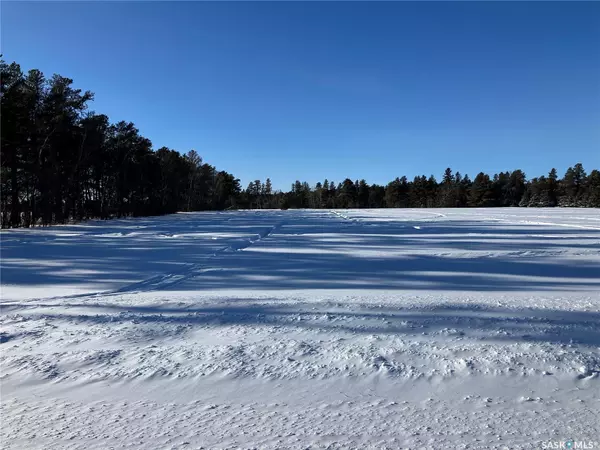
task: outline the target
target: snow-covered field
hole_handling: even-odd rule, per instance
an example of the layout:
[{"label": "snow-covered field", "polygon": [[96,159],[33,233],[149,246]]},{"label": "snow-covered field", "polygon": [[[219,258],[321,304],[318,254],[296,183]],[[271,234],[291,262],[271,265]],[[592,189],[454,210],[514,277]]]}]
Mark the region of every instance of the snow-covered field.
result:
[{"label": "snow-covered field", "polygon": [[467,209],[207,212],[1,232],[1,445],[2,449],[217,448],[548,448],[560,441],[600,445],[600,213],[599,209]]}]

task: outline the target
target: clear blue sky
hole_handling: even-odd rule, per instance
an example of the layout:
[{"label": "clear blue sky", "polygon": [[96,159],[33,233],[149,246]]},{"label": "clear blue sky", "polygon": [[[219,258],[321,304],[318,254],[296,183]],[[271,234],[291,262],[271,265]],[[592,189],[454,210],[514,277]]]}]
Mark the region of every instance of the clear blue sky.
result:
[{"label": "clear blue sky", "polygon": [[2,51],[7,61],[17,60],[24,69],[39,68],[48,76],[55,72],[74,79],[76,86],[96,93],[92,109],[107,114],[113,121],[132,120],[157,149],[164,145],[182,152],[195,148],[206,161],[241,178],[244,188],[251,179],[271,177],[276,188],[287,189],[296,178],[313,184],[326,178],[338,182],[347,177],[383,184],[400,175],[434,174],[439,180],[447,165],[472,177],[480,170],[489,172],[522,168],[531,179],[555,166],[562,175],[568,166],[581,161],[587,169],[600,168],[600,2],[279,2],[61,2],[2,2]]}]

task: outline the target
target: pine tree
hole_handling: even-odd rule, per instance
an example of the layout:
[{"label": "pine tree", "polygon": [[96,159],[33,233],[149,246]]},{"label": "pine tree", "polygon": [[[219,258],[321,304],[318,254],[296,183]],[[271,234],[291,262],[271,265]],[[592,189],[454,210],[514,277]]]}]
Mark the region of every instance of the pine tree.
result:
[{"label": "pine tree", "polygon": [[493,206],[494,200],[493,186],[492,182],[487,174],[480,172],[475,178],[470,188],[468,202],[469,206],[480,207],[488,207]]},{"label": "pine tree", "polygon": [[437,206],[438,202],[437,200],[438,194],[438,184],[436,180],[434,175],[431,175],[427,181],[426,184],[427,199],[426,206],[430,208]]},{"label": "pine tree", "polygon": [[270,196],[271,196],[273,192],[272,189],[272,183],[270,179],[271,178],[267,178],[265,184],[265,192],[264,190],[265,195]]},{"label": "pine tree", "polygon": [[548,175],[548,206],[556,206],[558,201],[558,178],[556,169],[552,168]]},{"label": "pine tree", "polygon": [[586,193],[585,201],[584,206],[589,207],[600,208],[600,171],[593,169],[587,178]]},{"label": "pine tree", "polygon": [[453,207],[457,206],[458,198],[458,191],[456,185],[456,181],[455,177],[452,172],[451,168],[447,168],[444,173],[441,186],[439,191],[440,197],[438,203],[439,206],[444,207]]},{"label": "pine tree", "polygon": [[364,179],[361,179],[358,184],[357,195],[357,200],[356,200],[358,208],[365,208],[369,206],[369,198],[370,188]]},{"label": "pine tree", "polygon": [[[525,191],[526,187],[526,175],[520,170],[514,170],[507,178],[508,172],[506,174],[507,179],[503,187],[503,199],[502,206],[518,206]],[[548,198],[547,202],[549,202]]]},{"label": "pine tree", "polygon": [[337,196],[337,207],[346,208],[351,208],[355,207],[357,195],[357,192],[355,184],[352,180],[346,178],[341,185],[338,191]]},{"label": "pine tree", "polygon": [[582,206],[582,201],[583,187],[585,183],[586,174],[581,163],[577,163],[574,167],[569,167],[566,172],[561,184],[562,195],[560,201],[561,206]]},{"label": "pine tree", "polygon": [[271,179],[252,181],[243,191],[238,178],[205,162],[194,149],[184,155],[166,146],[154,151],[151,141],[142,135],[132,122],[111,123],[107,116],[89,111],[88,106],[93,99],[91,92],[75,88],[72,79],[56,75],[48,79],[37,69],[24,73],[18,64],[0,61],[0,176],[0,219],[2,227],[32,226],[87,219],[172,213],[176,211],[237,208],[306,207],[320,208],[353,207],[514,206],[563,206],[600,207],[600,171],[592,170],[588,176],[580,162],[569,168],[560,180],[555,169],[528,182],[523,171],[499,172],[491,178],[480,172],[474,181],[447,168],[439,185],[434,177],[416,176],[411,183],[406,177],[397,178],[385,186],[369,185],[366,180],[345,180],[337,185],[327,179],[311,188],[307,182],[296,181],[287,193],[273,192]]}]

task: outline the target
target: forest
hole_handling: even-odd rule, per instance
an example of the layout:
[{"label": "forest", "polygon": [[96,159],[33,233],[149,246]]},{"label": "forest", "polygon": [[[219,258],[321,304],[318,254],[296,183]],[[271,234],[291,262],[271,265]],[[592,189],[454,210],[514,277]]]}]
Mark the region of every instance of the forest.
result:
[{"label": "forest", "polygon": [[568,168],[561,179],[554,167],[545,175],[528,180],[522,170],[500,172],[491,176],[480,171],[473,179],[447,167],[439,182],[434,176],[398,177],[384,186],[348,178],[338,183],[327,179],[312,186],[307,182],[295,181],[288,192],[274,190],[270,179],[252,181],[245,190],[234,175],[210,165],[193,149],[184,154],[166,147],[154,149],[150,140],[142,135],[132,122],[111,123],[107,116],[89,109],[95,95],[73,87],[73,80],[56,74],[49,78],[35,68],[25,73],[17,62],[10,63],[0,60],[1,81],[0,98],[1,121],[0,136],[1,150],[0,159],[1,227],[7,228],[57,224],[84,220],[167,214],[182,211],[222,210],[244,208],[385,208],[482,207],[600,207],[600,172],[595,169],[587,173],[580,162]]}]

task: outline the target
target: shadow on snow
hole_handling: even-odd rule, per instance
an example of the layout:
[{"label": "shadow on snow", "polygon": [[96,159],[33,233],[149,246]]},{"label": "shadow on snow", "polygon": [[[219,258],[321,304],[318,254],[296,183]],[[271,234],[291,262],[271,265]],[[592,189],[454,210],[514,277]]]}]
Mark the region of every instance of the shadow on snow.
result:
[{"label": "shadow on snow", "polygon": [[[378,308],[364,304],[352,304],[349,310],[338,305],[324,304],[281,304],[281,299],[273,299],[271,303],[267,300],[260,304],[244,303],[251,300],[237,300],[238,305],[227,304],[206,307],[135,306],[104,303],[40,304],[26,303],[8,308],[32,307],[51,308],[38,314],[46,320],[63,320],[79,323],[93,324],[107,323],[119,326],[124,323],[147,325],[158,324],[179,324],[193,327],[208,326],[285,326],[291,329],[295,328],[312,329],[323,332],[333,331],[339,337],[338,331],[363,334],[410,335],[443,335],[444,339],[466,338],[477,341],[516,342],[543,342],[565,344],[581,344],[595,347],[600,346],[600,312],[579,312],[536,308],[516,309],[491,307],[479,304],[438,304],[423,308]],[[52,308],[60,308],[61,313],[52,313]],[[3,342],[10,340],[11,336],[4,336]],[[36,314],[34,309],[29,311]]]},{"label": "shadow on snow", "polygon": [[[2,233],[1,285],[57,287],[68,285],[93,285],[94,289],[118,292],[170,289],[199,291],[233,289],[264,291],[278,289],[384,289],[473,291],[574,290],[600,290],[600,263],[590,258],[568,259],[572,254],[597,255],[600,250],[600,230],[502,223],[483,220],[445,220],[428,215],[424,218],[383,222],[365,220],[347,220],[324,211],[241,211],[171,215],[163,217],[86,223],[76,225],[26,230],[12,230]],[[273,235],[268,234],[274,227],[284,224]]]}]

